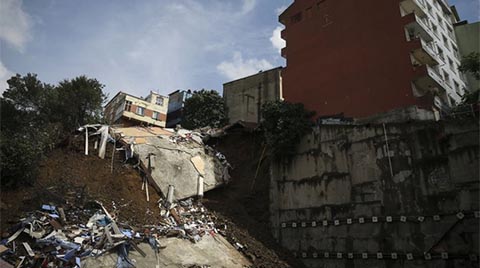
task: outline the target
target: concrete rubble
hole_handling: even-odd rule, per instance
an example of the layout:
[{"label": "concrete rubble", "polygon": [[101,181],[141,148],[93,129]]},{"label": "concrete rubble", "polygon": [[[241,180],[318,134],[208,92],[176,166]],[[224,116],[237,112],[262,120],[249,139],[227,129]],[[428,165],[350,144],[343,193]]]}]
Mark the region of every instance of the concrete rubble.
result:
[{"label": "concrete rubble", "polygon": [[215,217],[206,210],[200,202],[195,202],[192,198],[178,202],[169,202],[165,200],[159,200],[159,206],[162,219],[157,225],[131,226],[117,221],[118,210],[109,211],[98,201],[91,202],[88,209],[80,209],[73,205],[66,208],[49,205],[43,205],[40,210],[32,212],[9,230],[9,237],[0,242],[1,267],[247,267],[251,264],[245,257],[223,238],[221,234],[225,232],[224,226],[216,227]]},{"label": "concrete rubble", "polygon": [[203,196],[203,193],[224,184],[228,183],[229,177],[228,170],[229,166],[222,154],[203,144],[204,134],[183,129],[174,130],[155,127],[130,127],[126,128],[112,128],[112,136],[122,144],[125,149],[126,157],[136,157],[141,167],[144,171],[150,184],[166,197],[170,185],[175,188],[174,199],[183,199],[194,196]]},{"label": "concrete rubble", "polygon": [[[134,160],[144,179],[141,188],[146,194],[147,202],[151,202],[147,184],[151,185],[163,196],[157,201],[161,220],[152,225],[132,226],[125,222],[120,222],[118,216],[122,208],[113,202],[113,210],[109,212],[101,202],[93,200],[89,201],[86,206],[69,202],[59,207],[54,204],[44,204],[37,210],[29,213],[6,233],[2,234],[3,239],[0,243],[0,267],[136,267],[248,267],[252,264],[239,252],[244,246],[240,244],[233,246],[221,236],[226,234],[226,226],[222,223],[217,226],[215,216],[207,211],[200,202],[204,192],[228,182],[229,177],[228,173],[229,165],[224,155],[203,144],[204,139],[217,135],[217,130],[207,129],[196,132],[180,129],[172,129],[137,127],[117,128],[104,125],[85,125],[77,130],[85,134],[85,155],[98,150],[98,157],[103,159],[111,157],[111,168],[113,173],[115,154],[123,152],[125,161]],[[107,149],[108,142],[113,143],[111,156]]]}]

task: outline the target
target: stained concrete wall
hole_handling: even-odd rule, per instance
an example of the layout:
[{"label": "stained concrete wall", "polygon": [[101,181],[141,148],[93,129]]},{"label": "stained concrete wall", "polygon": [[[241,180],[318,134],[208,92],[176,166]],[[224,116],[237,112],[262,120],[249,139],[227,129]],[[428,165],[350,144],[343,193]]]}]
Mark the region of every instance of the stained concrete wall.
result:
[{"label": "stained concrete wall", "polygon": [[[292,251],[310,267],[478,267],[478,261],[470,261],[470,258],[478,258],[479,217],[479,132],[477,123],[443,123],[431,123],[387,124],[384,130],[384,125],[342,126],[321,126],[303,139],[292,160],[274,163],[271,167],[270,211],[274,235],[282,245]],[[430,256],[424,252],[430,253],[433,260],[426,260]]]},{"label": "stained concrete wall", "polygon": [[273,69],[250,76],[226,83],[223,86],[223,96],[227,110],[227,114],[229,119],[229,123],[235,123],[240,120],[248,122],[258,123],[261,118],[260,109],[262,104],[269,101],[282,100],[282,86],[281,75],[282,67],[278,67]]}]

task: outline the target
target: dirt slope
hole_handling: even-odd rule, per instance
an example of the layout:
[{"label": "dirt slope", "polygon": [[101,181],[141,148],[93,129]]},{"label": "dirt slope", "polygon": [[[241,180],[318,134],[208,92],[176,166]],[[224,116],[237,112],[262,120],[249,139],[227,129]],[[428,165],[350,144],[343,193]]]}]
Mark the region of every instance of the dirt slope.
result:
[{"label": "dirt slope", "polygon": [[[53,150],[41,164],[39,178],[33,186],[20,188],[12,191],[2,190],[0,196],[0,229],[3,237],[8,235],[8,227],[18,222],[18,219],[30,211],[38,210],[42,204],[50,203],[66,207],[70,206],[83,207],[93,200],[100,200],[107,209],[112,211],[117,208],[120,221],[128,222],[131,226],[139,226],[156,223],[160,218],[156,201],[161,197],[150,187],[150,202],[146,201],[145,192],[140,189],[142,179],[138,170],[133,168],[131,164],[124,163],[121,152],[115,153],[113,174],[111,170],[111,158],[112,146],[108,146],[106,159],[100,159],[94,154],[85,157],[82,147],[83,141],[77,139],[77,144]],[[225,236],[233,245],[237,242],[243,246],[240,250],[251,259],[255,267],[304,267],[274,242],[268,227],[268,165],[262,165],[255,185],[251,191],[252,181],[261,152],[253,135],[237,133],[219,141],[216,147],[223,152],[234,167],[231,183],[226,187],[209,192],[203,201],[217,218],[217,226],[227,225]]]},{"label": "dirt slope", "polygon": [[[224,154],[233,168],[231,172],[232,178],[228,186],[205,193],[204,203],[207,208],[218,213],[223,220],[236,226],[228,235],[230,242],[238,242],[247,246],[246,252],[252,259],[256,267],[305,267],[302,263],[279,245],[273,238],[269,225],[269,157],[267,152],[263,153],[264,149],[258,134],[237,130],[222,138],[213,142],[212,146]],[[262,158],[260,166],[258,161]]]}]

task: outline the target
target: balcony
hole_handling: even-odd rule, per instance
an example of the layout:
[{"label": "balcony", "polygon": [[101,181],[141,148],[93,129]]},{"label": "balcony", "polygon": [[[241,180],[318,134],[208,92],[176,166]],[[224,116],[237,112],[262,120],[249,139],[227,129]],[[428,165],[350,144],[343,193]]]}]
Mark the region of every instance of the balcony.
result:
[{"label": "balcony", "polygon": [[442,9],[446,14],[450,15],[451,13],[450,7],[449,7],[448,3],[444,0],[437,0],[439,3]]},{"label": "balcony", "polygon": [[401,2],[400,1],[400,5],[404,11],[410,14],[411,13],[413,13],[423,16],[427,15],[427,9],[423,1],[424,0],[405,0]]},{"label": "balcony", "polygon": [[444,81],[439,73],[433,68],[427,65],[422,65],[424,66],[417,67],[416,73],[416,77],[413,81],[417,89],[424,93],[420,95],[422,95],[428,92],[433,92],[442,93],[446,92],[449,88]]},{"label": "balcony", "polygon": [[413,45],[412,53],[416,60],[423,64],[433,65],[437,65],[441,63],[443,63],[439,58],[431,45],[431,43],[428,43],[424,40],[420,38],[410,41]]},{"label": "balcony", "polygon": [[415,38],[421,38],[428,42],[433,41],[434,39],[433,34],[428,25],[428,21],[425,20],[416,15],[417,14],[412,13],[404,17],[404,18],[406,22],[406,26],[405,26],[411,35]]}]

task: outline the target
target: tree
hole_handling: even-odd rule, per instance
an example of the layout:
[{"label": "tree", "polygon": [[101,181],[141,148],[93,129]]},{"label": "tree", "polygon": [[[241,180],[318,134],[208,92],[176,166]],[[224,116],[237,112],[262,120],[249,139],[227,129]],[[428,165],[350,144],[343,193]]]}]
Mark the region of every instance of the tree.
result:
[{"label": "tree", "polygon": [[301,103],[294,104],[283,101],[277,101],[273,102],[268,102],[262,105],[262,112],[263,118],[260,126],[263,131],[265,140],[267,145],[270,149],[275,157],[280,158],[289,157],[295,153],[295,149],[302,137],[311,131],[312,127],[312,123],[311,118],[314,114],[314,112],[307,111]]},{"label": "tree", "polygon": [[38,161],[41,157],[44,149],[51,141],[50,132],[45,132],[48,117],[46,114],[46,104],[47,96],[53,88],[51,85],[45,84],[38,80],[36,74],[28,74],[23,77],[17,74],[7,81],[9,88],[5,91],[0,99],[1,114],[0,115],[0,153],[1,185],[9,187],[32,182],[36,176]]},{"label": "tree", "polygon": [[460,71],[464,73],[470,73],[474,76],[476,80],[480,80],[480,53],[474,52],[473,52],[462,58],[461,65],[459,68]]},{"label": "tree", "polygon": [[203,90],[193,92],[192,96],[186,100],[184,105],[182,126],[188,129],[193,129],[208,126],[216,128],[224,126],[227,121],[223,99],[222,98],[217,91],[211,90]]},{"label": "tree", "polygon": [[96,80],[81,76],[71,80],[62,81],[58,86],[42,83],[35,74],[28,74],[24,76],[17,74],[7,81],[9,88],[5,91],[0,99],[0,150],[1,185],[9,187],[33,182],[36,176],[38,164],[42,158],[45,151],[59,143],[77,127],[87,123],[94,123],[100,120],[102,105],[106,97],[102,91],[103,85]]},{"label": "tree", "polygon": [[88,78],[85,76],[80,76],[73,79],[60,82],[56,89],[57,91],[57,100],[55,104],[55,108],[58,112],[55,120],[61,122],[65,129],[74,129],[91,122],[97,122],[101,120],[103,110],[102,106],[107,97],[103,92],[104,85],[95,79]]},{"label": "tree", "polygon": [[[480,53],[472,52],[463,58],[459,70],[464,73],[471,73],[478,82],[480,79]],[[461,101],[460,106],[466,105],[470,105],[475,104],[479,102],[479,94],[480,88],[472,88],[472,92],[465,92],[462,98],[462,103]]]}]

